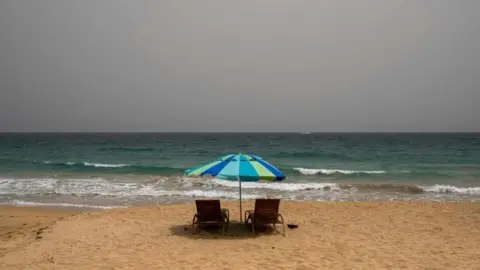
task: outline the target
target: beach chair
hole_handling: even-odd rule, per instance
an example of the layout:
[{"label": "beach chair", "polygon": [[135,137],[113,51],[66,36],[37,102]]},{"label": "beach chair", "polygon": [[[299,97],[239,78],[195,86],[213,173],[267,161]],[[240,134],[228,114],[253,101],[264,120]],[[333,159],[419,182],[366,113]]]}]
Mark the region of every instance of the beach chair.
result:
[{"label": "beach chair", "polygon": [[199,226],[204,225],[216,225],[222,228],[222,233],[224,233],[228,227],[229,221],[229,213],[228,209],[222,209],[220,205],[220,200],[196,200],[196,205],[197,213],[194,215],[192,223],[192,228],[195,229],[195,225]]},{"label": "beach chair", "polygon": [[274,228],[275,232],[277,232],[276,228],[276,224],[282,224],[283,230],[283,236],[285,236],[285,225],[283,217],[279,212],[280,199],[257,199],[255,202],[255,210],[250,210],[245,212],[245,224],[251,223],[253,235],[255,235],[255,225],[263,225],[272,224]]}]

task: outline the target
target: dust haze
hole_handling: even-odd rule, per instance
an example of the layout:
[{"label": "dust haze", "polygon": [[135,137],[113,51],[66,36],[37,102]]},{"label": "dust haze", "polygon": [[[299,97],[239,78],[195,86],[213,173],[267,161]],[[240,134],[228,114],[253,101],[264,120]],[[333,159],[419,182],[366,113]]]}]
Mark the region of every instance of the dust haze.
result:
[{"label": "dust haze", "polygon": [[430,132],[480,131],[480,42],[480,0],[368,1],[295,1],[291,0],[237,1],[206,0],[202,1],[52,0],[1,0],[0,8],[0,131],[84,131],[133,132],[137,131],[246,132],[370,132],[421,131]]}]

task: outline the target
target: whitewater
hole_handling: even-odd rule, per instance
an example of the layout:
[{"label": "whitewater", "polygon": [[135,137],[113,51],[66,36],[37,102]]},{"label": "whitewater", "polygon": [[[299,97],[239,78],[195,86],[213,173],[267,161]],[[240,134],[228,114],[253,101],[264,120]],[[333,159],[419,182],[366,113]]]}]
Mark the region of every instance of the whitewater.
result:
[{"label": "whitewater", "polygon": [[184,176],[185,170],[216,159],[225,154],[242,152],[259,155],[279,168],[287,177],[284,182],[242,182],[242,198],[249,199],[272,197],[285,200],[334,202],[339,201],[429,200],[438,201],[480,201],[480,136],[476,134],[309,134],[221,134],[217,133],[181,134],[160,133],[136,134],[113,134],[0,134],[0,204],[27,206],[105,209],[143,204],[185,203],[200,198],[216,198],[224,200],[237,200],[239,195],[238,182],[209,178],[193,178]]}]

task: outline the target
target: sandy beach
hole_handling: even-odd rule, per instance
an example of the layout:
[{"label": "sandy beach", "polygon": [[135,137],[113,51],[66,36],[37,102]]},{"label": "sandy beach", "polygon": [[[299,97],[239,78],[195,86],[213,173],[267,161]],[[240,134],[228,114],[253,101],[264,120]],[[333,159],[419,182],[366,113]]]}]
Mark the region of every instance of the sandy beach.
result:
[{"label": "sandy beach", "polygon": [[[480,203],[390,202],[361,203],[357,202],[333,203],[291,202],[283,201],[280,209],[287,222],[299,225],[297,229],[287,229],[286,238],[268,229],[254,237],[246,228],[238,223],[238,202],[222,202],[222,206],[230,209],[232,222],[228,233],[223,236],[215,231],[198,230],[196,234],[189,228],[194,209],[192,204],[146,206],[131,208],[89,212],[81,212],[55,209],[12,207],[0,207],[0,269],[234,269],[376,269],[397,268],[420,269],[480,269]],[[247,202],[244,208],[251,208],[253,202]]]}]

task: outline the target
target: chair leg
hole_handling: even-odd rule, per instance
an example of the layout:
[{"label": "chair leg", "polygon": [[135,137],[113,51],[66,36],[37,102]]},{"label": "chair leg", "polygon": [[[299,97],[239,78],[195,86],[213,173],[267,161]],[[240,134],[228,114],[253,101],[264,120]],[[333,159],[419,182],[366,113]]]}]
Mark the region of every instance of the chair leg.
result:
[{"label": "chair leg", "polygon": [[228,224],[229,222],[229,210],[227,209],[223,209],[224,219],[225,219]]},{"label": "chair leg", "polygon": [[195,234],[197,231],[195,227],[196,222],[197,218],[197,215],[195,214],[192,221],[192,230]]},{"label": "chair leg", "polygon": [[273,223],[273,225],[274,233],[277,234],[278,232],[277,233],[276,223]]},{"label": "chair leg", "polygon": [[283,217],[281,214],[278,214],[278,218],[281,223],[283,227],[283,236],[286,236],[285,231],[285,225]]},{"label": "chair leg", "polygon": [[255,222],[254,217],[252,220],[251,218],[252,230],[253,236],[255,236]]}]

